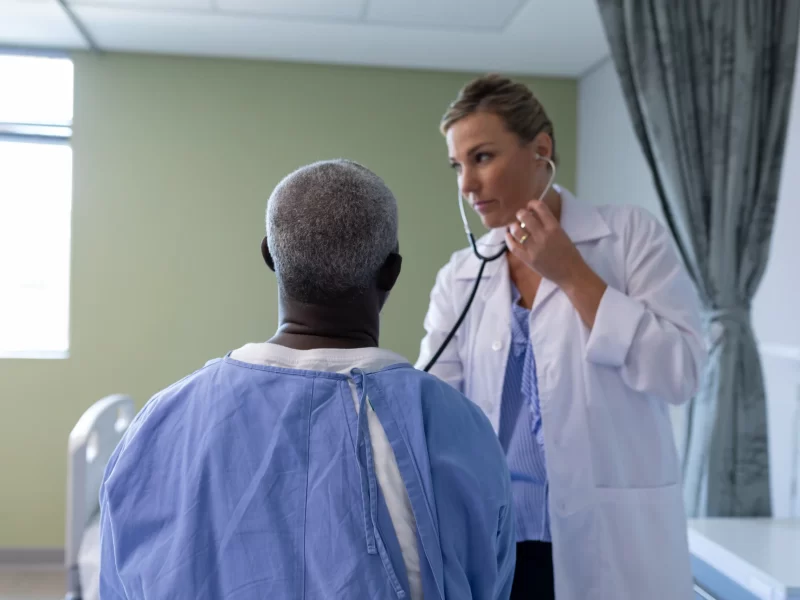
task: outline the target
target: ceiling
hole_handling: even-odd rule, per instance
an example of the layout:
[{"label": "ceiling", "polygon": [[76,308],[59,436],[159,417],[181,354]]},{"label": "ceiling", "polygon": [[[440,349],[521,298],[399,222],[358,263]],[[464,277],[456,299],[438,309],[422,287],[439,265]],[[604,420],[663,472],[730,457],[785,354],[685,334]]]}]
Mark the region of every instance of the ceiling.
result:
[{"label": "ceiling", "polygon": [[[506,73],[574,77],[580,76],[609,53],[595,0],[67,0],[69,7],[100,49],[107,51],[225,57],[465,71],[502,71]],[[88,49],[87,43],[58,0],[0,0],[0,46],[57,49]]]}]

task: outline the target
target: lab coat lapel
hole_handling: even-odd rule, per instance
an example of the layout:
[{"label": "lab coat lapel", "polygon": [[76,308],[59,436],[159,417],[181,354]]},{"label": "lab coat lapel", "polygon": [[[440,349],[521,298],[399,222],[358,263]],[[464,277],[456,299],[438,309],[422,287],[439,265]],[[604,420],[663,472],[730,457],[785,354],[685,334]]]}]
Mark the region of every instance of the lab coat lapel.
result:
[{"label": "lab coat lapel", "polygon": [[[508,279],[508,266],[507,257],[503,256],[486,264],[482,276],[482,281],[477,293],[476,299],[491,305],[503,302],[503,296],[507,297],[509,304],[511,300],[510,283]],[[474,283],[481,266],[481,261],[471,252],[466,259],[457,268],[455,274],[456,281],[469,282],[468,286]],[[497,253],[504,242],[504,229],[495,229],[478,239],[477,246],[482,253],[489,255]],[[503,283],[509,284],[503,288]]]},{"label": "lab coat lapel", "polygon": [[[472,353],[468,360],[472,375],[467,379],[480,389],[465,389],[466,394],[473,399],[484,399],[479,405],[488,416],[495,430],[499,429],[499,400],[502,394],[503,378],[496,375],[504,372],[510,345],[511,289],[506,255],[486,265],[473,307],[473,324],[469,329],[475,336],[467,343]],[[456,271],[456,279],[463,283],[464,303],[477,275],[481,261],[471,254]],[[492,248],[485,253],[497,252],[498,244],[504,242],[504,229],[496,229],[481,238],[478,244],[479,249]]]},{"label": "lab coat lapel", "polygon": [[[561,217],[560,222],[562,227],[568,236],[581,252],[585,251],[585,244],[610,235],[611,231],[596,208],[589,204],[581,203],[567,190],[555,184],[554,188],[562,197]],[[559,288],[555,283],[543,277],[536,295],[532,309],[532,316],[541,311],[546,303]]]},{"label": "lab coat lapel", "polygon": [[492,405],[481,407],[489,417],[495,431],[499,433],[500,409],[500,401],[503,389],[504,377],[496,375],[505,372],[511,343],[511,305],[512,301],[510,277],[506,256],[496,261],[499,266],[485,285],[482,296],[484,309],[478,324],[476,342],[472,347],[476,350],[483,349],[480,355],[472,357],[473,371],[477,373],[486,386],[492,386],[478,397],[491,399]]},{"label": "lab coat lapel", "polygon": [[[482,254],[489,256],[495,254],[501,250],[505,243],[504,229],[495,229],[488,232],[477,241],[477,247]],[[456,280],[469,281],[474,281],[480,268],[482,261],[476,257],[474,253],[470,252],[465,260],[456,267],[455,276]],[[484,280],[492,278],[496,273],[506,267],[507,263],[504,257],[487,263],[482,276]],[[483,292],[479,292],[480,297],[484,297]]]}]

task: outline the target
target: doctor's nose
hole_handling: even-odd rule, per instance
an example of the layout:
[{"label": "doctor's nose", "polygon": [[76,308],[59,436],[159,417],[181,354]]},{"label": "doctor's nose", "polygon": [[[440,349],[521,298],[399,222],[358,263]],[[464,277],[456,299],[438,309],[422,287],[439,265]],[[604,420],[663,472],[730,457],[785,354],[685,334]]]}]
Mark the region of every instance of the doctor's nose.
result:
[{"label": "doctor's nose", "polygon": [[467,200],[472,195],[478,193],[480,185],[478,180],[471,170],[464,169],[461,174],[459,184],[462,196]]}]

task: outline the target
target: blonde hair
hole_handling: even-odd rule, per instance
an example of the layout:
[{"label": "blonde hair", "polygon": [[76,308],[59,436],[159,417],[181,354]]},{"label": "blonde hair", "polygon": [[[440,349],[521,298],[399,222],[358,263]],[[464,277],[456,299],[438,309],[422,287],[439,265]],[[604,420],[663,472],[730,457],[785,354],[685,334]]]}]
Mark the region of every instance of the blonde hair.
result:
[{"label": "blonde hair", "polygon": [[557,163],[556,148],[553,124],[539,101],[526,85],[497,74],[488,74],[471,81],[460,90],[456,99],[449,106],[440,123],[440,130],[444,135],[454,123],[472,114],[479,112],[487,112],[495,114],[501,118],[508,130],[517,135],[523,143],[530,143],[542,132],[548,133],[552,141],[552,159]]}]

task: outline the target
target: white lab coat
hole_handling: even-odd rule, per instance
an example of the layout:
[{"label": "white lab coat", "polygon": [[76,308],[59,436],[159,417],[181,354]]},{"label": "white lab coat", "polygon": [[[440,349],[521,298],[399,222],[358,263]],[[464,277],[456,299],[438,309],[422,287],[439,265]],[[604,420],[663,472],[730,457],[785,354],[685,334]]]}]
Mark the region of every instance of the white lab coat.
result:
[{"label": "white lab coat", "polygon": [[[588,264],[608,285],[590,332],[566,296],[552,281],[542,280],[531,312],[530,331],[536,362],[550,494],[549,500],[556,596],[560,600],[690,600],[693,594],[679,464],[667,405],[684,403],[695,393],[706,353],[701,333],[697,296],[665,228],[645,210],[626,206],[595,207],[579,201],[563,188],[557,188],[563,199],[561,224]],[[497,431],[506,362],[510,344],[511,292],[506,257],[488,264],[473,305],[456,336],[431,372],[453,385],[481,407]],[[456,253],[439,273],[432,292],[418,367],[427,363],[458,317],[474,283],[480,263],[469,248]],[[480,243],[498,244],[503,242],[503,229],[489,232]]]}]

